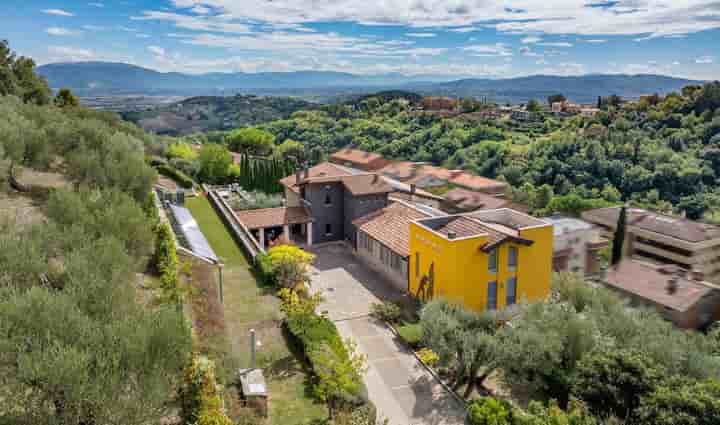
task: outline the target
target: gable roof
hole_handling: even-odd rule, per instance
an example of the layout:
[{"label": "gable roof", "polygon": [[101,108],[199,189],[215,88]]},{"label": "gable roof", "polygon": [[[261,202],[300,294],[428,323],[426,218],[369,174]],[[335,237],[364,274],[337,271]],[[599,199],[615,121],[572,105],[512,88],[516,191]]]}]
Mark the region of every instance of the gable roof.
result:
[{"label": "gable roof", "polygon": [[378,241],[397,254],[403,257],[409,257],[410,222],[417,219],[433,217],[430,211],[424,211],[417,208],[408,203],[400,201],[395,201],[386,207],[355,220],[353,223],[359,230],[368,234],[369,236]]},{"label": "gable roof", "polygon": [[329,156],[329,161],[339,163],[342,165],[348,163],[367,171],[375,171],[387,165],[390,161],[386,160],[382,155],[370,152],[348,148],[337,151]]},{"label": "gable roof", "polygon": [[[696,243],[720,238],[720,227],[687,219],[680,217],[676,217],[638,208],[627,208],[627,225],[651,232],[692,243]],[[587,211],[581,215],[589,221],[598,221],[611,224],[614,229],[618,220],[621,207],[617,206]]]},{"label": "gable roof", "polygon": [[280,183],[297,193],[301,186],[307,184],[315,184],[335,182],[341,182],[350,193],[355,196],[360,196],[374,194],[380,194],[392,192],[393,188],[379,175],[375,173],[354,173],[350,170],[344,167],[330,163],[324,162],[308,169],[307,176],[301,175],[301,179],[299,183],[295,174],[286,177],[280,180]]},{"label": "gable roof", "polygon": [[[713,290],[709,285],[690,280],[685,277],[663,273],[660,268],[632,259],[627,259],[622,261],[616,266],[609,269],[604,280],[606,284],[610,286],[665,307],[682,312],[688,310]],[[670,279],[675,279],[676,286],[674,292],[667,291]]]},{"label": "gable roof", "polygon": [[253,229],[273,227],[295,224],[307,223],[313,221],[308,211],[303,207],[280,207],[276,208],[269,208],[263,209],[234,211],[239,220],[243,222],[248,229]]}]

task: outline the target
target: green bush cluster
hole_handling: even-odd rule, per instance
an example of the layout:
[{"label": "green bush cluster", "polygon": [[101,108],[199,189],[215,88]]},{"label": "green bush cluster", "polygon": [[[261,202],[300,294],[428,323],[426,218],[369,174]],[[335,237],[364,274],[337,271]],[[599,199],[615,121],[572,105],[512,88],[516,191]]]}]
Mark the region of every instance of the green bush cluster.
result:
[{"label": "green bush cluster", "polygon": [[344,410],[357,408],[368,404],[367,391],[362,381],[360,370],[362,366],[358,360],[346,347],[334,323],[326,317],[315,313],[315,309],[320,301],[318,297],[304,298],[295,291],[290,289],[284,289],[279,292],[282,299],[282,309],[286,315],[285,325],[289,331],[298,341],[313,370],[316,377],[315,392],[319,399],[327,402],[331,410],[337,409]]},{"label": "green bush cluster", "polygon": [[181,187],[186,188],[191,188],[194,186],[194,182],[192,178],[186,174],[179,170],[167,164],[162,164],[157,166],[157,169],[159,173],[176,181]]},{"label": "green bush cluster", "polygon": [[184,424],[205,425],[233,425],[226,413],[223,404],[221,388],[215,379],[215,367],[213,362],[204,356],[193,356],[185,371],[184,380],[180,388],[179,395],[181,407],[181,416]]},{"label": "green bush cluster", "polygon": [[162,297],[164,301],[174,303],[181,303],[183,299],[183,292],[180,287],[179,274],[179,264],[177,256],[176,245],[170,226],[165,223],[159,223],[155,228],[155,249],[154,262],[156,270],[160,275],[160,288],[162,291]]},{"label": "green bush cluster", "polygon": [[572,400],[567,410],[561,410],[553,400],[547,405],[535,401],[531,402],[526,412],[515,408],[509,402],[489,397],[484,397],[472,401],[468,406],[470,425],[598,425],[598,421],[591,415],[582,403]]},{"label": "green bush cluster", "polygon": [[373,303],[370,308],[370,314],[374,317],[380,320],[391,323],[398,323],[402,314],[400,306],[396,303],[390,302],[385,302],[381,303]]},{"label": "green bush cluster", "polygon": [[406,324],[397,328],[398,333],[401,339],[408,344],[411,348],[419,348],[422,338],[422,328],[420,324]]}]

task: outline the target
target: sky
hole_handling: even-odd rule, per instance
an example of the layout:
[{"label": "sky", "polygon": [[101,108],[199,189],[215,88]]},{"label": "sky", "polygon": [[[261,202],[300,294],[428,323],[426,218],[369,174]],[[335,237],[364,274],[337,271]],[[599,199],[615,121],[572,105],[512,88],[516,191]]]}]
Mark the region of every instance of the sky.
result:
[{"label": "sky", "polygon": [[661,74],[707,80],[720,79],[720,0],[267,0],[1,0],[0,39],[7,39],[16,53],[34,58],[38,64],[75,61],[110,61],[130,63],[166,72],[173,71],[186,73],[327,70],[364,74],[402,73],[407,75],[504,78],[533,74],[576,75],[595,73]]}]

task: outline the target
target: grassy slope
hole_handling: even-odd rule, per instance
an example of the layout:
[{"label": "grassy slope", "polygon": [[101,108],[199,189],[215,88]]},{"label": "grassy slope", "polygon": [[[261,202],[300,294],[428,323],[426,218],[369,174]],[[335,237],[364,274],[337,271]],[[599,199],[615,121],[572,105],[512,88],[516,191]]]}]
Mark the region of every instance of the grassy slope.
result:
[{"label": "grassy slope", "polygon": [[315,402],[308,391],[307,377],[296,357],[288,346],[280,328],[280,314],[278,300],[272,293],[260,286],[250,271],[248,262],[205,197],[188,198],[187,205],[215,252],[226,264],[224,275],[224,296],[225,318],[233,348],[243,367],[249,366],[249,355],[248,342],[250,329],[254,327],[261,345],[258,350],[258,365],[264,368],[270,392],[270,419],[272,424],[304,424],[326,416],[325,406]]}]

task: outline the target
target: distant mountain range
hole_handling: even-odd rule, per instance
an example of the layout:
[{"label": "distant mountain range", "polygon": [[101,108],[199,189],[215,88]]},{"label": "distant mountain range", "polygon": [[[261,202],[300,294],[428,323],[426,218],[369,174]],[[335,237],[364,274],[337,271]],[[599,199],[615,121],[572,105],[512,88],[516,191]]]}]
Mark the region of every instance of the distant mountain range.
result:
[{"label": "distant mountain range", "polygon": [[545,76],[534,76],[506,79],[455,79],[450,76],[407,76],[400,74],[360,75],[348,73],[325,71],[269,72],[255,73],[212,73],[193,75],[172,72],[166,73],[123,63],[93,62],[77,62],[73,63],[57,63],[40,66],[37,71],[47,78],[52,88],[69,87],[82,96],[112,95],[133,93],[175,95],[218,95],[239,93],[265,95],[290,95],[327,100],[338,95],[353,93],[368,93],[383,89],[396,89],[411,90],[427,95],[467,96],[486,97],[498,102],[524,102],[532,98],[543,99],[551,94],[560,93],[577,102],[594,102],[597,97],[613,94],[631,98],[650,93],[665,93],[678,90],[696,81],[656,75],[591,75],[571,77]]}]

